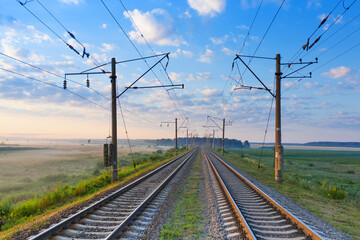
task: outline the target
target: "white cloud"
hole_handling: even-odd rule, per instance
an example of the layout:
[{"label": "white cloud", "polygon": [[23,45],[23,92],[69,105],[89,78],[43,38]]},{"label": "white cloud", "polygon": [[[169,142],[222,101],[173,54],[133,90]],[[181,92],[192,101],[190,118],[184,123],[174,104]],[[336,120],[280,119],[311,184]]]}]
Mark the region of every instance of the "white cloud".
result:
[{"label": "white cloud", "polygon": [[191,57],[195,54],[193,52],[185,50],[182,50],[182,54],[187,57]]},{"label": "white cloud", "polygon": [[200,81],[204,81],[208,80],[211,76],[211,73],[209,72],[206,72],[202,73],[197,73],[197,75],[196,79]]},{"label": "white cloud", "polygon": [[203,54],[199,56],[201,57],[197,60],[204,63],[211,63],[212,61],[211,57],[215,54],[214,53],[212,50],[208,49],[205,50],[207,51]]},{"label": "white cloud", "polygon": [[104,52],[106,52],[114,50],[115,46],[112,44],[102,43],[103,49],[100,49]]},{"label": "white cloud", "polygon": [[340,67],[330,69],[330,70],[331,71],[322,73],[323,76],[326,76],[335,79],[341,78],[347,75],[351,70],[350,68],[344,66],[340,66]]},{"label": "white cloud", "polygon": [[[255,8],[259,6],[259,1],[257,0],[241,0],[241,6],[244,10],[245,9]],[[280,5],[282,2],[282,0],[265,0],[264,2],[274,3],[275,4]]]},{"label": "white cloud", "polygon": [[205,81],[211,78],[211,73],[209,72],[204,72],[202,73],[198,73],[195,75],[193,74],[189,74],[185,79],[187,81]]},{"label": "white cloud", "polygon": [[247,30],[250,28],[248,26],[241,24],[243,25],[237,26],[235,27],[238,28],[242,30]]},{"label": "white cloud", "polygon": [[313,9],[321,7],[321,5],[320,0],[309,0],[307,6],[307,8],[309,8]]},{"label": "white cloud", "polygon": [[190,7],[197,11],[199,15],[203,16],[208,15],[211,17],[215,16],[216,13],[221,13],[225,9],[226,1],[227,0],[188,0],[188,3]]},{"label": "white cloud", "polygon": [[181,74],[174,72],[170,72],[169,75],[170,79],[176,82],[181,82],[180,77],[181,79]]},{"label": "white cloud", "polygon": [[259,42],[259,37],[257,36],[250,36],[250,39],[256,42]]},{"label": "white cloud", "polygon": [[200,92],[206,97],[212,97],[220,95],[220,91],[217,89],[206,89]]},{"label": "white cloud", "polygon": [[235,55],[236,52],[235,51],[225,47],[223,47],[222,50],[225,54],[230,56],[231,55]]},{"label": "white cloud", "polygon": [[76,5],[84,2],[84,0],[60,0],[60,2],[67,4],[76,4]]},{"label": "white cloud", "polygon": [[215,45],[217,45],[224,44],[227,40],[229,37],[230,36],[226,35],[222,38],[218,38],[210,37],[211,42]]},{"label": "white cloud", "polygon": [[[173,19],[165,10],[161,9],[155,9],[149,12],[143,13],[137,9],[132,10],[134,11],[129,11],[130,16],[134,21],[136,23],[136,26],[133,24],[134,29],[136,30],[129,32],[130,38],[138,42],[138,43],[145,44],[145,42],[141,34],[143,35],[148,42],[157,44],[158,45],[163,45],[178,46],[182,44],[187,44],[182,37],[174,33]],[[127,12],[123,12],[125,17],[130,18]],[[137,25],[141,32],[140,34],[136,27]]]},{"label": "white cloud", "polygon": [[182,50],[178,48],[176,51],[171,53],[170,56],[176,58],[182,55],[186,57],[191,57],[195,54],[193,52],[185,50]]},{"label": "white cloud", "polygon": [[107,23],[106,25],[105,23],[101,25],[100,28],[106,29],[107,27]]},{"label": "white cloud", "polygon": [[183,13],[185,14],[180,15],[180,18],[190,19],[192,17],[188,9]]}]

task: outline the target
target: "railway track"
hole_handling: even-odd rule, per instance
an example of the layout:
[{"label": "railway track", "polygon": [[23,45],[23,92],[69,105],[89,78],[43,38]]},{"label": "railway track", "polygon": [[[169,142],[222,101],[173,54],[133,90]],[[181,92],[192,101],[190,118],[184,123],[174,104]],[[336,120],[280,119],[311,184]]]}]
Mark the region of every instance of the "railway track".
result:
[{"label": "railway track", "polygon": [[197,149],[195,149],[175,159],[161,167],[151,172],[130,184],[64,220],[59,223],[52,226],[48,229],[43,231],[37,235],[30,238],[32,240],[49,239],[54,240],[87,239],[104,239],[131,238],[131,234],[142,231],[151,222],[151,218],[154,214],[154,210],[164,201],[166,195],[169,190],[164,189],[167,184],[173,179],[176,174],[190,159],[196,155]]},{"label": "railway track", "polygon": [[315,239],[323,239],[319,235],[308,226],[298,219],[275,201],[259,189],[224,161],[212,152],[205,150],[204,154],[215,174],[226,196],[241,227],[242,233],[248,239],[266,239],[270,240],[281,239],[292,239],[296,240]]}]

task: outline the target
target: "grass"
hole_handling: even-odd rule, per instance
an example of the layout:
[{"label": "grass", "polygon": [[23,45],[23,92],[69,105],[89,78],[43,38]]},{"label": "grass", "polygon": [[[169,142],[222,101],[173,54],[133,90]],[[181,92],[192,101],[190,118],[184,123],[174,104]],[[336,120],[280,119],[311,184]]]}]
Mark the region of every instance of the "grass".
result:
[{"label": "grass", "polygon": [[164,224],[161,233],[161,239],[201,239],[202,216],[202,212],[203,208],[202,201],[199,194],[199,185],[200,181],[203,177],[201,174],[201,154],[198,153],[192,169],[188,178],[186,181],[184,188],[175,206],[175,208],[168,222],[169,223]]},{"label": "grass", "polygon": [[283,183],[279,184],[274,182],[274,172],[273,151],[270,149],[264,149],[260,170],[257,166],[261,154],[259,149],[249,149],[243,151],[243,157],[240,150],[231,150],[232,152],[225,153],[224,158],[234,165],[267,185],[272,187],[295,201],[339,229],[347,233],[355,239],[360,239],[360,152],[350,151],[303,150],[294,150],[284,149]]},{"label": "grass", "polygon": [[[67,184],[59,184],[56,188],[46,192],[41,195],[36,195],[32,198],[27,200],[15,202],[10,198],[3,199],[0,203],[0,225],[2,232],[18,225],[33,221],[36,217],[65,205],[71,202],[77,202],[85,197],[93,194],[110,185],[111,181],[110,171],[106,170],[97,176],[94,176],[80,182],[72,186]],[[147,158],[143,158],[137,160],[136,169],[133,165],[121,168],[118,172],[118,184],[132,179],[144,173],[157,167],[173,158],[175,153],[171,150],[163,154],[155,153]],[[39,181],[58,181],[68,176],[61,174],[56,175],[47,175],[39,179]],[[16,230],[12,231],[8,231],[0,237],[7,236]],[[181,149],[181,153],[185,149]]]}]

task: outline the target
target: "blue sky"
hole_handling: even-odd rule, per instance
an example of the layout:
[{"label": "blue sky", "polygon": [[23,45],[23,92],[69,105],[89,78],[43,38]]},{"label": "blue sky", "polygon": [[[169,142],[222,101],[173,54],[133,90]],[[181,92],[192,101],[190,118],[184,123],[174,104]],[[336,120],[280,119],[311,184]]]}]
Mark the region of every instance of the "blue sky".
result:
[{"label": "blue sky", "polygon": [[[0,69],[0,134],[3,138],[18,136],[33,138],[104,138],[109,135],[110,113],[110,101],[83,86],[87,76],[72,76],[67,89],[93,102],[88,101],[62,89],[62,79],[13,60],[3,54],[16,58],[62,76],[70,72],[79,72],[110,61],[113,56],[117,61],[141,57],[126,36],[130,39],[143,56],[171,52],[166,74],[160,64],[138,82],[136,86],[170,84],[167,74],[174,84],[185,84],[185,89],[168,90],[161,89],[129,90],[120,99],[130,138],[173,138],[173,125],[160,127],[160,121],[173,121],[176,116],[180,123],[188,116],[188,128],[202,136],[208,131],[202,125],[211,125],[207,121],[208,115],[222,119],[232,120],[233,124],[226,129],[226,137],[260,142],[263,138],[272,99],[269,93],[259,90],[233,90],[238,81],[243,81],[245,85],[260,86],[248,70],[241,77],[236,66],[232,71],[232,64],[236,53],[252,55],[258,46],[256,56],[275,57],[279,52],[282,63],[294,60],[312,61],[319,56],[319,62],[304,69],[301,74],[313,73],[311,79],[282,79],[282,130],[283,142],[334,141],[360,141],[359,51],[360,5],[357,1],[341,16],[344,11],[353,1],[323,0],[285,1],[268,32],[261,41],[273,18],[281,5],[282,0],[264,0],[259,8],[261,0],[198,0],[176,1],[154,0],[145,1],[103,0],[125,32],[125,35],[106,9],[101,1],[73,0],[29,1],[24,5],[53,30],[56,35],[42,24],[15,0],[1,0],[0,8],[0,67],[30,77],[56,85],[60,88],[53,87]],[[117,64],[118,93],[148,69],[145,61]],[[275,60],[253,59],[249,65],[269,88],[273,89]],[[110,98],[110,82],[108,76],[102,75],[89,76],[91,88]],[[85,47],[91,58],[83,58],[67,47],[57,35],[81,53],[84,49],[67,34],[64,28],[49,15],[40,3],[44,5]],[[334,8],[326,23],[320,27],[310,39],[310,43],[323,33],[321,39],[308,51],[300,50],[320,23]],[[274,108],[270,119],[267,142],[274,142]],[[126,138],[122,119],[118,108],[119,138]],[[281,68],[285,74],[299,66],[292,65],[290,69],[285,66]],[[147,61],[150,66],[158,60],[154,58]],[[245,68],[239,61],[239,69],[242,74]],[[251,24],[258,9],[258,14],[251,29]],[[216,134],[219,138],[222,134],[217,130]],[[185,136],[183,129],[179,136]]]}]

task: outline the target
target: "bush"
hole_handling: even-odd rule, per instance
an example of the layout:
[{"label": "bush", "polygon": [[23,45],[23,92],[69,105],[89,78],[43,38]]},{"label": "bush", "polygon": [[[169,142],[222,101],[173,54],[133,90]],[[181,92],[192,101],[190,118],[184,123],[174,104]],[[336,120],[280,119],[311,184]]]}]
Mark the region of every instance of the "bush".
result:
[{"label": "bush", "polygon": [[347,192],[335,187],[335,186],[328,185],[328,183],[326,179],[324,182],[323,180],[321,187],[320,185],[320,190],[327,196],[333,199],[343,199],[347,196]]}]

